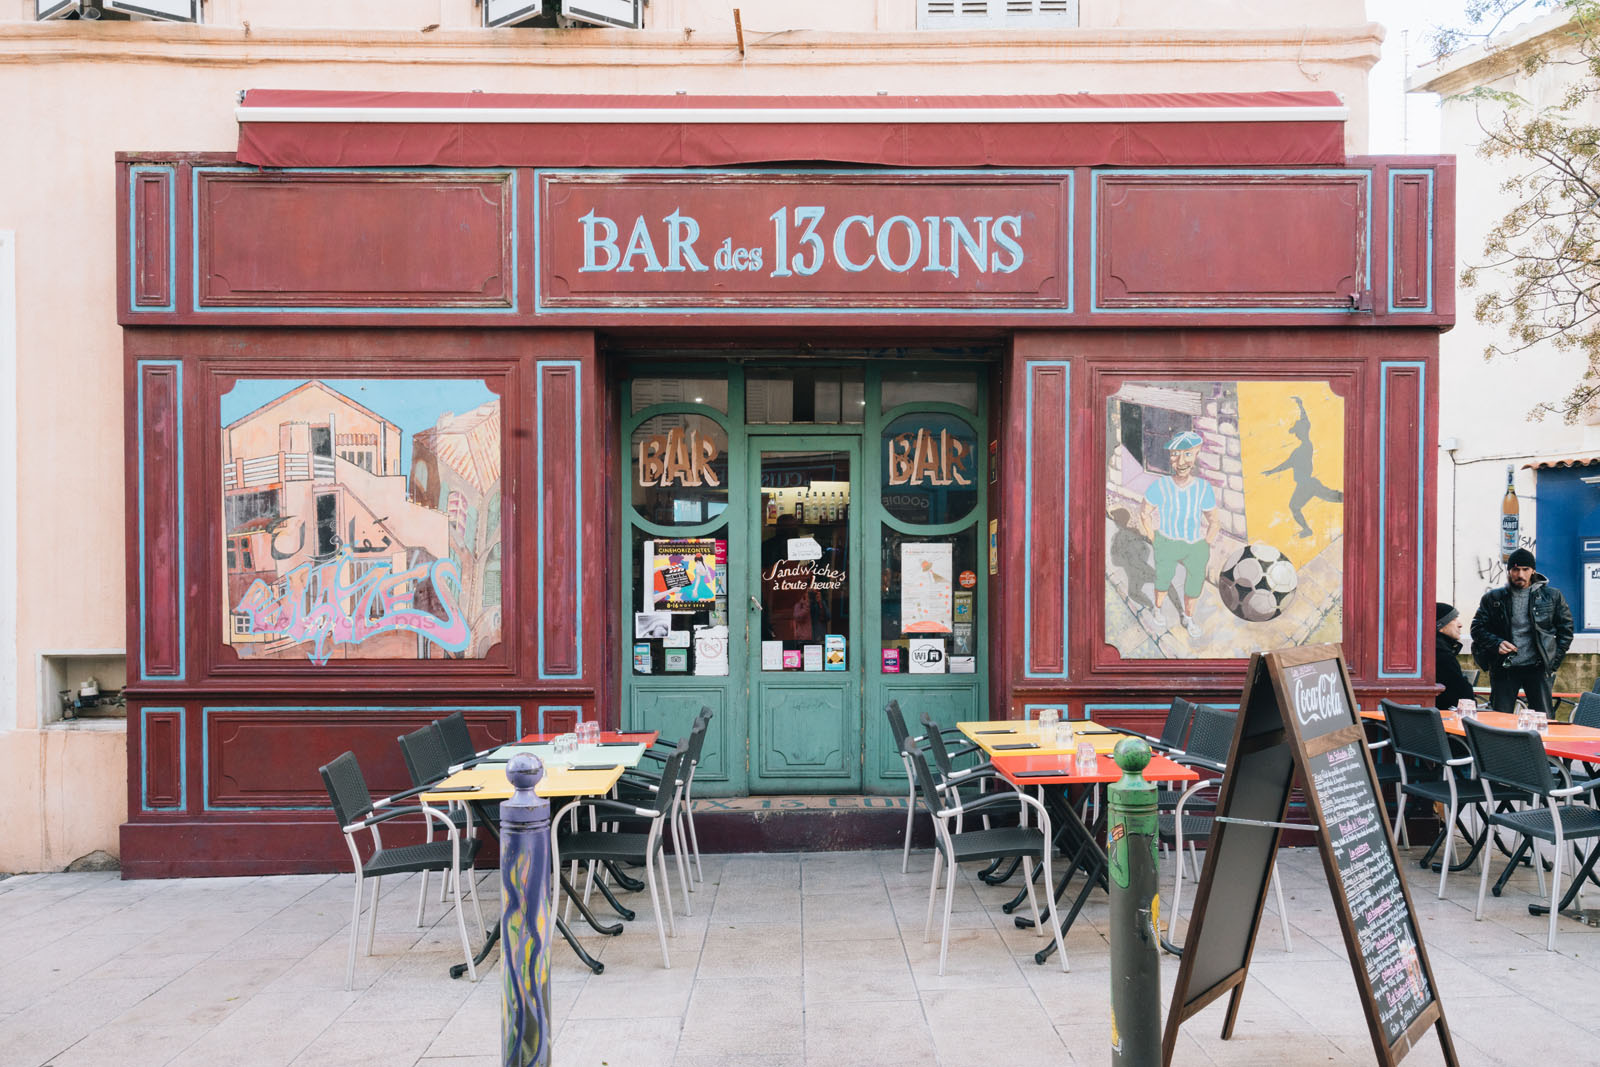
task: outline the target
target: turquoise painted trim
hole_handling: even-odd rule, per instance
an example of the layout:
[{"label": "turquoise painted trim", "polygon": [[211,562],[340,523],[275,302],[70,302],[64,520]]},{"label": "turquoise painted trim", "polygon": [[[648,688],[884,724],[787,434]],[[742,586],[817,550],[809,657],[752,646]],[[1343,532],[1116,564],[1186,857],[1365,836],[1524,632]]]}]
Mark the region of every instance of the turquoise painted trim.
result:
[{"label": "turquoise painted trim", "polygon": [[739,316],[781,314],[827,316],[961,314],[976,314],[990,318],[1073,313],[1075,294],[1075,170],[860,168],[760,167],[754,168],[535,168],[533,182],[534,248],[542,249],[541,179],[546,176],[579,176],[589,174],[687,175],[710,177],[725,175],[774,174],[802,174],[852,176],[967,176],[1065,179],[1067,234],[1061,253],[1066,259],[1066,289],[1063,303],[1023,308],[984,308],[982,293],[972,293],[973,304],[953,307],[909,307],[891,304],[837,308],[766,303],[759,307],[723,307],[706,303],[669,307],[623,307],[600,305],[548,307],[543,304],[542,263],[536,255],[534,267],[534,313],[538,315],[592,315],[599,314],[654,315],[709,314]]},{"label": "turquoise painted trim", "polygon": [[573,711],[578,713],[579,721],[582,721],[582,705],[539,705],[537,711],[537,733],[547,733],[545,717],[547,711]]},{"label": "turquoise painted trim", "polygon": [[227,315],[240,314],[295,314],[300,313],[346,315],[381,314],[505,316],[518,314],[520,301],[519,200],[517,172],[514,168],[460,168],[437,170],[421,167],[330,168],[274,168],[272,174],[349,174],[400,173],[434,177],[502,175],[509,176],[511,251],[510,303],[508,307],[395,307],[373,306],[346,307],[303,306],[277,307],[259,306],[214,308],[201,306],[198,293],[199,284],[198,191],[200,176],[207,173],[260,173],[259,168],[232,166],[193,167],[191,201],[192,311],[197,314]]},{"label": "turquoise painted trim", "polygon": [[1031,628],[1026,617],[1031,603],[1031,569],[1034,489],[1033,462],[1034,398],[1034,368],[1057,367],[1064,369],[1065,405],[1070,416],[1062,421],[1061,430],[1063,441],[1063,484],[1064,514],[1070,515],[1071,447],[1070,438],[1071,416],[1071,364],[1067,361],[1028,361],[1023,368],[1026,376],[1025,442],[1024,556],[1023,560],[1024,582],[1023,664],[1025,678],[1067,679],[1070,671],[1069,610],[1070,582],[1070,539],[1063,530],[1062,560],[1062,670],[1058,672],[1038,672],[1031,668]]},{"label": "turquoise painted trim", "polygon": [[139,627],[140,631],[139,664],[141,680],[185,681],[186,677],[186,625],[187,607],[186,600],[179,605],[179,661],[176,675],[151,675],[148,670],[146,625],[148,602],[146,565],[146,471],[144,441],[145,418],[142,373],[145,367],[172,367],[176,370],[177,386],[176,435],[177,443],[177,509],[178,517],[176,574],[186,574],[185,543],[184,463],[183,388],[183,364],[177,360],[141,360],[136,363],[136,394],[137,400],[136,427],[138,478],[137,482]]},{"label": "turquoise painted trim", "polygon": [[[1170,702],[1166,704],[1132,703],[1122,704],[1103,703],[1085,705],[1088,717],[1092,718],[1095,712],[1140,711],[1155,711],[1166,712],[1170,707]],[[1210,707],[1225,710],[1238,710],[1238,703],[1228,704],[1209,701],[1197,701]]]},{"label": "turquoise painted trim", "polygon": [[[1419,418],[1417,422],[1417,557],[1416,600],[1419,612],[1425,617],[1422,600],[1423,580],[1423,566],[1425,478],[1426,365],[1423,361],[1385,361],[1380,364],[1380,458],[1379,463],[1378,600],[1380,609],[1386,598],[1387,579],[1383,547],[1386,542],[1386,512],[1382,502],[1386,500],[1387,476],[1388,379],[1390,369],[1416,368],[1419,373]],[[1419,616],[1414,661],[1419,666],[1413,672],[1390,672],[1383,669],[1386,649],[1381,626],[1379,632],[1378,678],[1383,679],[1421,679],[1423,618]]]},{"label": "turquoise painted trim", "polygon": [[[187,811],[187,777],[188,761],[186,753],[186,713],[181,706],[166,707],[142,707],[140,711],[139,732],[140,750],[142,757],[140,765],[140,806],[142,812],[179,813]],[[151,805],[148,798],[148,776],[147,717],[152,712],[177,713],[179,728],[179,742],[180,800],[177,805],[156,807]]]},{"label": "turquoise painted trim", "polygon": [[[542,680],[582,678],[584,663],[583,634],[584,623],[582,518],[583,514],[583,410],[582,367],[578,361],[538,361],[534,367],[537,378],[535,419],[537,434],[537,498],[541,511],[537,579],[538,677]],[[546,667],[545,644],[545,608],[542,594],[545,587],[545,570],[548,548],[544,534],[545,479],[544,420],[545,401],[543,371],[547,368],[571,368],[574,372],[574,455],[573,544],[576,552],[575,573],[576,647],[577,659],[576,670],[567,673],[549,672]]]},{"label": "turquoise painted trim", "polygon": [[[1434,310],[1434,218],[1435,178],[1433,169],[1393,169],[1389,173],[1388,217],[1388,282],[1387,309],[1390,314],[1432,314]],[[1425,306],[1421,308],[1395,306],[1394,268],[1395,250],[1395,222],[1394,193],[1398,175],[1424,175],[1427,179],[1427,263],[1426,276],[1427,296]]]},{"label": "turquoise painted trim", "polygon": [[[1359,174],[1365,178],[1367,210],[1367,253],[1365,265],[1365,288],[1370,291],[1372,280],[1371,250],[1373,226],[1371,208],[1372,168],[1322,169],[1194,168],[1154,169],[1091,169],[1090,183],[1091,207],[1089,230],[1090,264],[1098,263],[1098,201],[1101,179],[1108,176],[1233,175],[1283,177],[1345,177]],[[1284,306],[1247,306],[1147,308],[1109,308],[1099,306],[1095,272],[1091,266],[1089,312],[1093,314],[1116,315],[1178,315],[1217,314],[1222,315],[1271,313],[1349,315],[1360,313],[1354,308],[1327,308]]]},{"label": "turquoise painted trim", "polygon": [[[176,293],[178,282],[176,275],[176,198],[177,168],[173,165],[137,165],[130,168],[127,198],[129,221],[128,271],[128,295],[130,312],[144,313],[173,312],[176,306]],[[167,235],[169,300],[163,305],[143,305],[135,303],[135,287],[134,280],[137,276],[136,205],[134,194],[138,176],[146,173],[163,173],[168,175],[167,192],[168,196]]]},{"label": "turquoise painted trim", "polygon": [[[258,712],[282,712],[284,707],[250,705],[221,705],[201,707],[202,733],[201,759],[202,781],[202,810],[208,812],[285,811],[327,811],[327,805],[214,805],[210,802],[209,723],[211,713],[231,711]],[[515,733],[519,738],[523,732],[521,705],[427,705],[422,709],[448,714],[457,711],[511,711],[515,713]],[[368,711],[415,711],[420,709],[413,705],[314,705],[297,709],[325,712]]]}]

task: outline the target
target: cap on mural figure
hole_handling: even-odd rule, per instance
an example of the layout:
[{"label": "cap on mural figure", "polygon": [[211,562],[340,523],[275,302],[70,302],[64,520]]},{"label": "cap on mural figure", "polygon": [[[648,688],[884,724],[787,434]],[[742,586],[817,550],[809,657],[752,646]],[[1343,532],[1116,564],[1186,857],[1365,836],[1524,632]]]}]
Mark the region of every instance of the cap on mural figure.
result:
[{"label": "cap on mural figure", "polygon": [[1203,439],[1199,433],[1191,430],[1180,432],[1169,440],[1166,447],[1168,451],[1185,450],[1202,447]]}]

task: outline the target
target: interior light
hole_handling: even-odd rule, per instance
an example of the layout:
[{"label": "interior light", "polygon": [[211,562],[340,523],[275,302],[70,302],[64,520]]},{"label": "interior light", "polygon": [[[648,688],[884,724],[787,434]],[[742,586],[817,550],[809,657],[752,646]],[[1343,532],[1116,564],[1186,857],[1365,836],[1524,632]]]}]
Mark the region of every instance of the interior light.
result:
[{"label": "interior light", "polygon": [[694,397],[694,402],[699,403],[703,403],[703,398],[698,396]]}]

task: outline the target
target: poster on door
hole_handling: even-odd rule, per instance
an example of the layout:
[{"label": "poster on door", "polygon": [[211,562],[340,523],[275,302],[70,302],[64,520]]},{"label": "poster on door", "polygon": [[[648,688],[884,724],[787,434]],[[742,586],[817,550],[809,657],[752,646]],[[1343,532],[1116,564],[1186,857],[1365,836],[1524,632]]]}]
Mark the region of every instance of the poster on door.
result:
[{"label": "poster on door", "polygon": [[902,634],[948,634],[952,632],[953,594],[953,546],[948,543],[909,543],[901,545],[901,608]]},{"label": "poster on door", "polygon": [[646,612],[691,612],[708,611],[716,607],[716,598],[726,595],[726,541],[709,539],[692,540],[659,540],[644,542],[644,562],[651,578],[645,586],[642,610]]}]

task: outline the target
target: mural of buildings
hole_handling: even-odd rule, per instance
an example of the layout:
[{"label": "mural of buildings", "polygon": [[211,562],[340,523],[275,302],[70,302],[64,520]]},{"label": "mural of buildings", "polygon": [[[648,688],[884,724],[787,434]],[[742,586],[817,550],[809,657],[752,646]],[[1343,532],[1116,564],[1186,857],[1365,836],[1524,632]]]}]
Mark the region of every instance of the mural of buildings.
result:
[{"label": "mural of buildings", "polygon": [[410,477],[411,500],[422,506],[444,511],[448,521],[449,554],[461,570],[463,611],[473,639],[469,655],[478,658],[498,639],[501,629],[502,551],[501,492],[501,421],[498,401],[490,401],[460,416],[448,413],[440,417],[435,427],[413,435]]},{"label": "mural of buildings", "polygon": [[1127,382],[1107,400],[1105,639],[1126,659],[1206,659],[1244,656],[1256,650],[1342,638],[1344,401],[1325,382]]},{"label": "mural of buildings", "polygon": [[[416,500],[404,464],[405,428],[323,381],[274,382],[239,382],[249,391],[281,392],[222,427],[222,451],[228,623],[223,638],[242,658],[309,658],[320,663],[335,658],[418,659],[477,654],[473,634],[492,645],[499,633],[497,572],[490,626],[475,632],[472,623],[483,621],[484,574],[491,548],[498,568],[499,421],[497,400],[487,403],[462,420],[443,412],[438,425],[413,436],[427,439],[430,458],[441,440],[453,458],[457,440],[466,441],[467,469],[492,492],[493,520],[478,523],[476,509],[484,494],[458,501],[458,514],[448,514],[437,494]],[[355,382],[355,388],[414,413],[437,383],[411,380]],[[477,550],[478,527],[493,525],[492,545]],[[462,578],[464,558],[474,573],[470,597]],[[475,522],[472,540],[465,533],[469,511]]]}]

